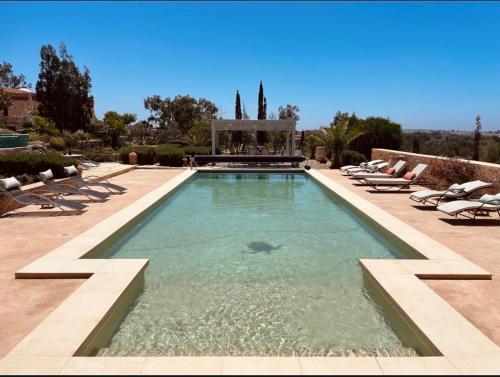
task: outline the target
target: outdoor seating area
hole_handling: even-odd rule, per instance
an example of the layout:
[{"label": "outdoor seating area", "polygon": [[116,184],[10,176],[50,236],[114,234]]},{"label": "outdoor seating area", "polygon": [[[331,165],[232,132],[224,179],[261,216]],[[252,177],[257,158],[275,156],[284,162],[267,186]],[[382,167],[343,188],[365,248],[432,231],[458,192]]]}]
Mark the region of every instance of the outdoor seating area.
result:
[{"label": "outdoor seating area", "polygon": [[[87,207],[82,198],[86,198],[93,202],[103,202],[107,200],[111,194],[125,193],[127,188],[111,183],[107,179],[91,175],[83,178],[78,175],[78,169],[73,165],[63,167],[68,179],[56,180],[51,169],[39,172],[38,176],[43,185],[34,192],[24,192],[21,183],[14,177],[0,179],[0,194],[4,194],[9,200],[4,206],[8,208],[12,201],[21,206],[38,206],[42,209],[55,208],[59,209],[67,214],[81,214]],[[101,190],[94,189],[99,187]],[[74,199],[75,196],[80,199]]]},{"label": "outdoor seating area", "polygon": [[[500,221],[500,193],[494,194],[485,194],[478,198],[472,198],[476,192],[494,187],[493,183],[477,180],[468,182],[455,183],[445,190],[438,190],[428,189],[411,192],[409,196],[411,200],[424,205],[431,204],[436,210],[456,218],[460,216],[473,220],[474,225],[477,217],[490,218],[490,214],[498,214]],[[432,180],[421,178],[429,166],[420,162],[412,170],[404,173],[409,163],[403,160],[396,161],[393,166],[381,171],[390,163],[377,160],[355,166],[344,166],[340,170],[346,176],[355,181],[357,185],[368,186],[372,189],[381,192],[407,190],[416,185],[435,185]]]}]

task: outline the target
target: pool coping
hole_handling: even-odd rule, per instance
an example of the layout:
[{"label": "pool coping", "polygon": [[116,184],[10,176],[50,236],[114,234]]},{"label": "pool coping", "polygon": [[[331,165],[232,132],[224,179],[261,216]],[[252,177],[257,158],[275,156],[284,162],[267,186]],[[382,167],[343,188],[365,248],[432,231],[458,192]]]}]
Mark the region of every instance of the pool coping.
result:
[{"label": "pool coping", "polygon": [[335,194],[365,217],[398,238],[398,234],[404,234],[404,242],[427,259],[409,260],[359,260],[363,271],[376,287],[429,342],[441,356],[407,357],[102,357],[74,356],[86,352],[119,304],[125,301],[140,282],[148,263],[148,259],[80,259],[101,243],[196,174],[198,170],[186,170],[131,204],[115,213],[76,237],[16,272],[16,278],[86,278],[88,279],[0,361],[0,374],[33,373],[42,374],[106,373],[111,374],[179,374],[183,373],[224,374],[262,373],[293,374],[427,374],[500,373],[500,348],[476,328],[424,283],[419,278],[474,279],[491,279],[491,274],[476,265],[324,175],[319,170],[305,170],[306,174]]}]

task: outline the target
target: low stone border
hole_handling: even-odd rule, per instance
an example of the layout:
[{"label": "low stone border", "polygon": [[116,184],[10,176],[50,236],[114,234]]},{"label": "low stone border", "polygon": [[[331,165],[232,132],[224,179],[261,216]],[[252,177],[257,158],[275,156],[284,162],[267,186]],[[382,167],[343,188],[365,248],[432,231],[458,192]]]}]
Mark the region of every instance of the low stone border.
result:
[{"label": "low stone border", "polygon": [[187,170],[48,254],[18,271],[15,278],[84,277],[89,278],[37,327],[0,361],[0,374],[66,374],[87,373],[116,374],[248,374],[423,374],[500,373],[500,351],[497,346],[422,282],[418,278],[490,279],[491,274],[338,184],[317,171],[306,171],[310,176],[333,192],[363,216],[394,236],[404,234],[405,243],[427,259],[417,260],[359,260],[364,272],[390,304],[399,311],[439,356],[407,358],[389,357],[157,357],[83,357],[112,331],[112,325],[118,325],[119,317],[141,286],[144,270],[149,262],[145,259],[80,259],[140,215],[144,214],[196,173],[196,170]]}]

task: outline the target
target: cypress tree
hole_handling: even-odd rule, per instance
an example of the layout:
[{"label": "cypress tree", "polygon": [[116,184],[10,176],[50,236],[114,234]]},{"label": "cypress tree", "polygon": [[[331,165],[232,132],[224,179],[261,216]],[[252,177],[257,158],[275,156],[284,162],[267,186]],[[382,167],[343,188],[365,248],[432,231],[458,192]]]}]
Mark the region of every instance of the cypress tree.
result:
[{"label": "cypress tree", "polygon": [[[241,108],[241,103],[239,91],[237,90],[236,94],[235,113],[235,119],[242,119],[243,117],[242,111]],[[237,148],[239,148],[239,144],[243,143],[242,142],[243,136],[243,132],[241,131],[233,131],[232,134],[232,142],[233,144],[237,144]]]},{"label": "cypress tree", "polygon": [[481,138],[481,126],[482,128],[481,121],[479,114],[476,118],[474,136],[474,145],[473,156],[473,160],[479,161],[480,140]]},{"label": "cypress tree", "polygon": [[257,119],[265,119],[264,102],[264,93],[262,81],[260,81],[259,91],[258,96],[258,114]]},{"label": "cypress tree", "polygon": [[[262,81],[260,81],[259,91],[258,98],[258,119],[261,120],[266,119],[267,102],[265,97],[264,96],[264,91],[262,83]],[[267,140],[267,135],[266,131],[257,131],[257,143],[260,145],[264,145]]]},{"label": "cypress tree", "polygon": [[236,95],[235,112],[235,119],[242,119],[242,114],[240,96],[239,92],[237,89]]}]

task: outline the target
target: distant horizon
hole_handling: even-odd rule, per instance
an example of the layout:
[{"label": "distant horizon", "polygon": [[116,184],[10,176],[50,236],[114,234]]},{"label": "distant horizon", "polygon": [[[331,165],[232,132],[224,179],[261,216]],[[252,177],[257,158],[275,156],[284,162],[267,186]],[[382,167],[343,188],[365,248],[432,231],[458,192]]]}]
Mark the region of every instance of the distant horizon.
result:
[{"label": "distant horizon", "polygon": [[256,118],[258,87],[261,79],[268,102],[268,113],[278,114],[278,107],[290,104],[300,107],[298,130],[319,128],[330,123],[337,111],[354,112],[360,117],[381,116],[401,124],[405,129],[473,131],[476,115],[480,115],[484,131],[500,131],[500,3],[393,2],[303,2],[72,2],[62,3],[40,2],[1,2],[0,7],[5,29],[13,32],[0,34],[0,61],[12,63],[16,74],[24,74],[34,90],[38,76],[41,45],[50,43],[56,48],[64,41],[79,68],[87,66],[90,70],[96,115],[101,119],[106,111],[130,112],[145,120],[149,114],[143,107],[144,98],[157,94],[163,97],[189,94],[196,98],[203,97],[212,101],[219,107],[224,118],[234,118],[235,93],[238,89],[250,118]]}]

